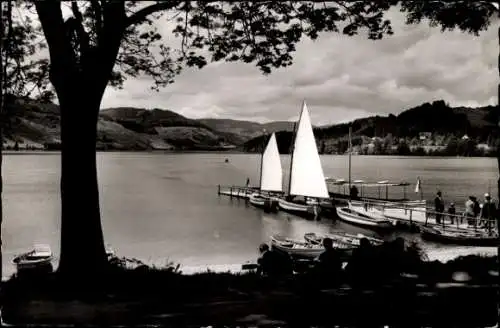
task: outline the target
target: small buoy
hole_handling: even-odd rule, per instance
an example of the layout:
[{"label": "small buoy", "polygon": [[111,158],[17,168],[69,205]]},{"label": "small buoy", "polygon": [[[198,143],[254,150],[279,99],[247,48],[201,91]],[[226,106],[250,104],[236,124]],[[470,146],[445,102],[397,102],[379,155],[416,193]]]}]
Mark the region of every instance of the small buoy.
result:
[{"label": "small buoy", "polygon": [[225,160],[225,163],[228,163],[229,161],[229,159],[227,157]]}]

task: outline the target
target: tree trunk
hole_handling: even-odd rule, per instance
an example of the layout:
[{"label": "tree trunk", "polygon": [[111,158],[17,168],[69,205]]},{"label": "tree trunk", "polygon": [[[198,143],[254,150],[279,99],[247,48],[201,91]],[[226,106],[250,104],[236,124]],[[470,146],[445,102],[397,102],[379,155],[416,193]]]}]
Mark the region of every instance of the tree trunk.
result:
[{"label": "tree trunk", "polygon": [[[498,138],[500,135],[500,84],[499,82],[497,92],[497,106],[496,111],[498,122],[497,131],[499,131],[497,136],[497,143],[496,147],[497,157],[497,163],[499,171],[499,178],[497,182],[498,203],[497,206],[500,207],[500,141]],[[500,209],[497,209],[497,213],[496,217],[497,223],[497,230],[499,241],[500,241]],[[497,298],[499,303],[497,306],[498,312],[497,324],[500,328],[500,289],[499,289]],[[498,268],[499,274],[500,272],[500,242],[497,249],[497,256]],[[498,59],[498,73],[500,77],[500,52],[499,50]],[[500,26],[498,29],[498,43],[500,47]],[[499,285],[500,287],[500,273],[499,275]],[[498,15],[500,18],[500,10]],[[499,5],[500,7],[500,3],[496,3]]]},{"label": "tree trunk", "polygon": [[[2,240],[2,232],[3,210],[3,178],[2,174],[3,158],[3,130],[2,128],[4,123],[3,121],[4,115],[2,115],[4,112],[4,78],[5,74],[4,64],[3,49],[4,45],[2,41],[4,40],[4,32],[3,11],[3,7],[1,2],[0,5],[0,69],[0,280],[3,275],[3,263]],[[5,64],[7,64],[7,60],[5,60]]]},{"label": "tree trunk", "polygon": [[61,251],[58,272],[62,275],[72,280],[82,278],[86,281],[103,273],[106,268],[107,264],[101,224],[96,161],[96,142],[98,113],[103,92],[100,92],[81,79],[74,77],[75,83],[67,83],[67,87],[62,89],[58,96],[61,114],[61,139],[62,143],[61,162]]}]

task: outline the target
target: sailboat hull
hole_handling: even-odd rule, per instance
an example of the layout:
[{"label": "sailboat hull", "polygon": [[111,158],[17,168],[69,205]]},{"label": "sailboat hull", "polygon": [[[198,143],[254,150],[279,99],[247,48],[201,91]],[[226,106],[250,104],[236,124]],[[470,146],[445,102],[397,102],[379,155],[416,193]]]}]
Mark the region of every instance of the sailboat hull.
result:
[{"label": "sailboat hull", "polygon": [[279,206],[278,202],[276,198],[263,195],[256,194],[252,194],[249,198],[249,203],[258,208],[264,209],[265,212],[270,212],[274,213],[278,212],[279,208]]},{"label": "sailboat hull", "polygon": [[294,202],[287,201],[284,199],[279,199],[279,209],[292,214],[308,219],[312,219],[319,218],[321,210],[320,204],[301,204]]}]

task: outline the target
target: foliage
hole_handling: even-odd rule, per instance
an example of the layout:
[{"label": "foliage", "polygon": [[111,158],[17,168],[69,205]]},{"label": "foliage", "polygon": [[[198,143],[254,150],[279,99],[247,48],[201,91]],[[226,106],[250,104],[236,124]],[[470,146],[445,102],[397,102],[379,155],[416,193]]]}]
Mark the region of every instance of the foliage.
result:
[{"label": "foliage", "polygon": [[440,27],[442,31],[459,29],[459,30],[476,35],[485,30],[490,26],[491,18],[498,13],[498,8],[490,1],[417,1],[405,0],[400,2],[402,12],[406,13],[407,24],[417,24],[422,22],[422,20],[427,20],[432,27]]},{"label": "foliage", "polygon": [[[186,66],[202,68],[210,61],[240,61],[256,64],[265,75],[275,68],[285,67],[292,64],[292,54],[295,50],[295,45],[303,35],[315,40],[322,32],[340,32],[349,35],[357,34],[360,29],[366,28],[369,39],[379,39],[392,32],[389,21],[383,19],[383,13],[392,5],[385,1],[358,2],[352,3],[340,1],[322,3],[293,1],[285,2],[269,1],[213,2],[191,1],[157,1],[146,4],[136,1],[117,2],[113,1],[76,2],[66,5],[73,15],[63,23],[69,34],[72,50],[72,63],[83,69],[97,57],[105,55],[102,51],[112,34],[120,39],[120,49],[116,56],[114,70],[109,77],[110,85],[121,87],[127,77],[149,76],[153,78],[155,89],[173,82],[175,76]],[[175,22],[172,32],[179,40],[179,49],[166,46],[155,22]],[[44,5],[54,19],[62,19],[62,12],[58,13],[58,5]],[[43,7],[36,3],[38,10]]]},{"label": "foliage", "polygon": [[39,58],[38,53],[46,48],[46,44],[40,36],[40,30],[33,22],[30,16],[22,14],[23,7],[19,2],[13,1],[5,1],[0,4],[3,8],[2,13],[3,27],[0,50],[0,56],[2,59],[4,80],[3,85],[3,89],[4,95],[15,95],[19,97],[35,97],[40,100],[45,101],[49,101],[53,98],[53,94],[49,88],[49,81],[48,77],[49,67],[49,61],[45,58]]}]

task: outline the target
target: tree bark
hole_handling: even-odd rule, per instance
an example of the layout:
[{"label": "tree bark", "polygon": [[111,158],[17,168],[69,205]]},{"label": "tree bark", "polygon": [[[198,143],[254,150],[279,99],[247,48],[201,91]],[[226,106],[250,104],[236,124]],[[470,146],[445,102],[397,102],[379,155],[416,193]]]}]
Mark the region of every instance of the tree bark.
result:
[{"label": "tree bark", "polygon": [[[498,122],[497,130],[498,132],[496,150],[497,154],[497,162],[499,173],[499,177],[497,183],[498,202],[497,206],[500,207],[500,141],[498,140],[498,136],[500,136],[500,84],[499,82],[497,92],[497,104],[496,111]],[[497,223],[497,231],[499,242],[497,249],[497,261],[499,265],[498,269],[499,273],[500,273],[500,209],[497,209],[497,213],[496,217]],[[498,310],[498,318],[497,323],[500,328],[500,288],[497,297],[499,303],[497,304]],[[499,50],[498,59],[498,73],[500,78],[500,52]],[[500,48],[500,26],[498,29],[498,43]],[[499,275],[498,274],[500,287],[500,274]],[[500,18],[500,9],[498,15]],[[500,7],[500,1],[498,4]]]},{"label": "tree bark", "polygon": [[[4,122],[3,123],[4,103],[4,75],[4,57],[2,56],[4,44],[3,42],[4,38],[4,30],[5,28],[3,20],[3,7],[0,1],[0,121],[0,185],[0,280],[3,275],[3,263],[2,240],[3,202],[3,178],[2,174],[3,160],[3,129],[2,129]],[[5,63],[7,63],[6,59]]]},{"label": "tree bark", "polygon": [[61,252],[58,272],[62,275],[73,279],[83,278],[87,282],[92,277],[98,277],[106,268],[107,264],[101,223],[96,161],[96,143],[98,114],[102,95],[86,81],[74,76],[71,83],[66,82],[67,87],[58,92],[61,115],[61,141],[62,145],[61,156]]}]

